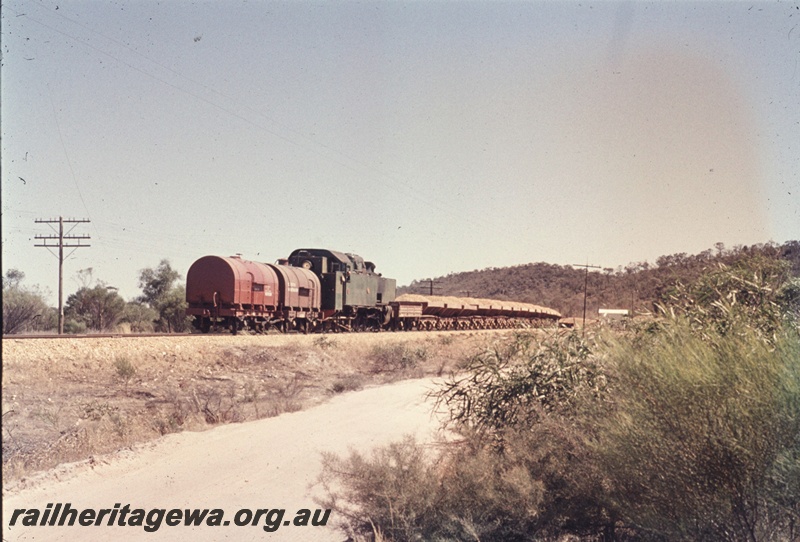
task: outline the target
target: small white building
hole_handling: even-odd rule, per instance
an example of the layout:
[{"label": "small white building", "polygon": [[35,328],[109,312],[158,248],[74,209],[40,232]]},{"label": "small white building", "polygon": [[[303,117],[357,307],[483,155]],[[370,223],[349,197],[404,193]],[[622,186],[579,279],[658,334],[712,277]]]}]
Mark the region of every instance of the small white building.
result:
[{"label": "small white building", "polygon": [[629,310],[625,309],[609,309],[599,308],[599,318],[606,320],[619,320],[629,316]]}]

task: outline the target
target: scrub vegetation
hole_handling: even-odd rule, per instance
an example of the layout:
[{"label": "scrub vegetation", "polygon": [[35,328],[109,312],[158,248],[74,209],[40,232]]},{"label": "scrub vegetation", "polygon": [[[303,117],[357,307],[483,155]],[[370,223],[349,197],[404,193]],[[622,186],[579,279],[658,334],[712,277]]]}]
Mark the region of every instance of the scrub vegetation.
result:
[{"label": "scrub vegetation", "polygon": [[[597,314],[599,308],[629,309],[632,313],[653,312],[657,310],[656,305],[669,302],[676,283],[691,284],[709,270],[720,265],[734,267],[755,257],[783,262],[785,272],[800,277],[800,241],[792,240],[779,245],[771,243],[730,247],[718,242],[714,248],[695,254],[680,253],[658,257],[654,262],[633,262],[627,265],[590,272],[585,277],[584,270],[576,267],[538,262],[503,268],[493,268],[456,273],[433,279],[439,295],[469,296],[529,302],[557,309],[563,316],[582,316],[584,296],[584,281],[588,279],[587,314]],[[415,282],[406,287],[398,288],[398,293],[427,293],[429,281]]]},{"label": "scrub vegetation", "polygon": [[634,320],[623,332],[600,332],[583,337],[574,332],[544,336],[515,333],[476,354],[433,395],[448,414],[452,438],[433,447],[407,439],[369,453],[354,452],[345,457],[327,455],[321,481],[328,492],[327,504],[345,519],[341,527],[355,540],[430,541],[637,540],[785,541],[800,538],[800,334],[798,330],[799,284],[786,263],[757,255],[728,264],[717,262],[694,280],[671,287],[651,317]]},{"label": "scrub vegetation", "polygon": [[170,433],[211,428],[221,424],[255,420],[307,408],[339,394],[403,379],[435,376],[452,369],[472,352],[488,342],[495,332],[451,332],[378,334],[228,336],[224,335],[23,340],[3,338],[2,405],[3,483],[17,483],[35,472],[64,463],[85,460],[101,461],[101,455],[140,444]]},{"label": "scrub vegetation", "polygon": [[[67,297],[64,306],[64,332],[68,334],[107,333],[187,332],[192,324],[186,316],[185,286],[178,282],[182,276],[170,266],[169,261],[165,259],[155,268],[146,268],[139,271],[138,282],[143,294],[136,299],[126,302],[117,292],[117,288],[107,285],[103,280],[94,280],[92,268],[80,270],[76,275],[82,286]],[[24,272],[10,268],[3,277],[3,335],[49,333],[58,332],[58,309],[47,305],[46,292],[37,286],[24,285]]]}]

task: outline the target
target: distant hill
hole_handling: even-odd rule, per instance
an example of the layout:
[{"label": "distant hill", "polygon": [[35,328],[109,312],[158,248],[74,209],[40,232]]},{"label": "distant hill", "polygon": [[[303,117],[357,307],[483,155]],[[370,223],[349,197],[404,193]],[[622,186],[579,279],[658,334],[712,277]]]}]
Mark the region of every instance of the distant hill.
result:
[{"label": "distant hill", "polygon": [[[720,263],[730,265],[739,259],[757,255],[789,261],[792,275],[800,278],[800,241],[789,241],[780,245],[772,243],[727,248],[719,242],[715,247],[694,255],[682,253],[657,258],[655,264],[639,262],[615,269],[610,268],[588,272],[587,314],[596,315],[599,308],[627,309],[636,311],[651,310],[667,288],[679,281],[686,283],[700,275],[703,271]],[[566,316],[578,316],[582,315],[585,271],[579,268],[543,263],[531,263],[503,268],[491,268],[475,271],[455,273],[433,279],[435,295],[479,297],[535,303],[556,309]],[[399,293],[430,293],[430,279],[413,281],[410,285],[397,288]]]}]

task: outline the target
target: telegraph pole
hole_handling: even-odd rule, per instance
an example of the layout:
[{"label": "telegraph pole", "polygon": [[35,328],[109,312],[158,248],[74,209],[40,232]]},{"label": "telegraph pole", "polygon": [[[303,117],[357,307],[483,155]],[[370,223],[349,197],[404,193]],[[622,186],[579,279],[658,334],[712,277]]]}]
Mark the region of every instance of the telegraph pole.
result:
[{"label": "telegraph pole", "polygon": [[434,294],[434,288],[439,289],[441,288],[439,286],[435,286],[435,280],[433,279],[427,279],[419,282],[425,282],[429,283],[429,295],[433,296]]},{"label": "telegraph pole", "polygon": [[[89,247],[90,245],[81,244],[81,241],[90,239],[89,235],[69,235],[74,228],[80,223],[90,223],[89,219],[65,219],[60,216],[57,220],[53,219],[48,220],[40,219],[36,219],[34,223],[41,223],[48,224],[55,231],[57,235],[36,235],[35,239],[42,242],[34,247],[54,248],[58,248],[59,271],[58,300],[58,333],[63,335],[64,327],[63,294],[63,261],[70,256],[79,248]],[[64,248],[70,248],[74,249],[64,258],[64,253]],[[74,224],[65,234],[64,228],[64,224]],[[73,241],[77,241],[77,244],[69,244]],[[58,230],[53,226],[58,223]]]},{"label": "telegraph pole", "polygon": [[587,261],[587,264],[572,264],[573,267],[581,267],[585,268],[584,300],[583,303],[583,318],[582,333],[585,337],[585,325],[586,319],[587,301],[588,279],[588,272],[589,268],[602,269],[602,266],[589,265]]}]

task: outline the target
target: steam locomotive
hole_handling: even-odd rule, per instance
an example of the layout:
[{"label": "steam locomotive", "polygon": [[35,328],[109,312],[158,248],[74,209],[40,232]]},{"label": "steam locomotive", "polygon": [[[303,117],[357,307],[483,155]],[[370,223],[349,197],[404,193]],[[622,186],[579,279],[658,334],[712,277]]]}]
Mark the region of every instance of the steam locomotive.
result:
[{"label": "steam locomotive", "polygon": [[311,332],[365,331],[423,329],[475,329],[537,325],[560,318],[558,311],[525,303],[457,297],[408,295],[396,296],[396,281],[376,273],[374,264],[357,255],[324,249],[298,249],[275,264],[247,261],[239,257],[205,256],[194,262],[188,271],[186,289],[187,315],[193,317],[193,325],[203,333],[224,328],[235,334],[243,330],[262,332],[269,330]]}]

